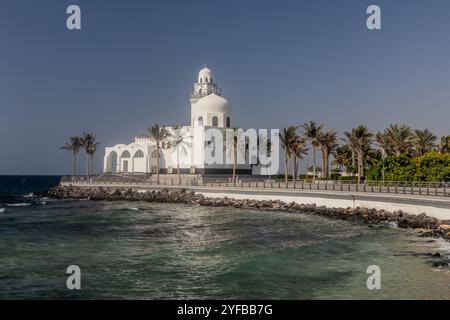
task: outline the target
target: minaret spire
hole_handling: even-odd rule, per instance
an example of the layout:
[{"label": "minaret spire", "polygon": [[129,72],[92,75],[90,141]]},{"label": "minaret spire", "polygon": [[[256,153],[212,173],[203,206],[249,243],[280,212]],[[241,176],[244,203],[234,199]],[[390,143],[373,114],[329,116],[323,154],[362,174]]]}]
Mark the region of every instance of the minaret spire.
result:
[{"label": "minaret spire", "polygon": [[206,66],[199,72],[197,81],[194,85],[194,87],[191,93],[191,104],[196,102],[203,97],[209,95],[213,93],[220,96],[221,94],[221,90],[218,86],[214,81],[212,71]]}]

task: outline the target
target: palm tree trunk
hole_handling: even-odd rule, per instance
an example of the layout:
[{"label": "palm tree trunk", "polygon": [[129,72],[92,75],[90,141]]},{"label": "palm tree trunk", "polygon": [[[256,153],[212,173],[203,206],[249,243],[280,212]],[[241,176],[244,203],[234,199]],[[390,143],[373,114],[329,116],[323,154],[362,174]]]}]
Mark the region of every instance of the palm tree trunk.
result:
[{"label": "palm tree trunk", "polygon": [[327,173],[327,168],[326,153],[325,151],[321,151],[323,152],[322,155],[322,178],[326,177]]},{"label": "palm tree trunk", "polygon": [[329,178],[330,176],[330,155],[328,151],[327,150],[326,159],[326,177]]},{"label": "palm tree trunk", "polygon": [[177,170],[179,182],[180,186],[181,184],[181,177],[180,173],[179,160],[179,147],[177,144]]},{"label": "palm tree trunk", "polygon": [[364,175],[364,169],[363,156],[363,152],[360,148],[360,150],[358,150],[358,183],[360,183],[362,178]]},{"label": "palm tree trunk", "polygon": [[288,183],[288,154],[286,150],[285,152],[285,182],[287,186]]},{"label": "palm tree trunk", "polygon": [[157,184],[161,183],[160,182],[159,174],[160,168],[160,155],[159,144],[157,144]]},{"label": "palm tree trunk", "polygon": [[86,152],[86,177],[88,181],[89,179],[89,156]]},{"label": "palm tree trunk", "polygon": [[233,144],[233,170],[232,177],[233,183],[235,182],[236,170],[237,163],[236,165],[237,159],[237,144]]},{"label": "palm tree trunk", "polygon": [[316,172],[316,147],[313,145],[312,144],[313,148],[313,177],[312,181],[313,183],[315,182]]},{"label": "palm tree trunk", "polygon": [[296,159],[297,160],[295,155],[294,154],[293,161],[293,172],[292,181],[294,182],[296,180],[297,174],[297,163]]},{"label": "palm tree trunk", "polygon": [[362,158],[361,161],[361,177],[364,178],[365,174],[365,169],[364,158]]},{"label": "palm tree trunk", "polygon": [[76,155],[74,152],[73,157],[73,169],[72,173],[73,171],[72,177],[73,179],[71,180],[74,180],[76,175]]},{"label": "palm tree trunk", "polygon": [[352,165],[353,169],[355,169],[356,163],[355,151],[353,147],[351,148],[352,158]]}]

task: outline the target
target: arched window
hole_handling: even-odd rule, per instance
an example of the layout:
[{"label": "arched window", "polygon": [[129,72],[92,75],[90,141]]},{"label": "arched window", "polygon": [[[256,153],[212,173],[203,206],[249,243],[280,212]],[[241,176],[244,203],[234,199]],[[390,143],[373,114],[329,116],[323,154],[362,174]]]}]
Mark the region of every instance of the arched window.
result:
[{"label": "arched window", "polygon": [[130,153],[129,152],[125,150],[122,154],[121,157],[122,158],[130,158]]},{"label": "arched window", "polygon": [[202,83],[202,78],[200,78],[200,83]]},{"label": "arched window", "polygon": [[218,117],[216,116],[215,115],[212,119],[212,126],[217,127],[218,125]]},{"label": "arched window", "polygon": [[199,126],[203,126],[203,118],[201,115],[198,119],[198,124]]},{"label": "arched window", "polygon": [[136,152],[134,156],[134,158],[144,158],[144,154],[143,151],[139,150],[137,151]]},{"label": "arched window", "polygon": [[229,128],[231,127],[231,122],[230,117],[227,117],[226,120],[226,127]]},{"label": "arched window", "polygon": [[154,150],[152,153],[152,157],[155,158],[159,157],[158,156],[158,150]]}]

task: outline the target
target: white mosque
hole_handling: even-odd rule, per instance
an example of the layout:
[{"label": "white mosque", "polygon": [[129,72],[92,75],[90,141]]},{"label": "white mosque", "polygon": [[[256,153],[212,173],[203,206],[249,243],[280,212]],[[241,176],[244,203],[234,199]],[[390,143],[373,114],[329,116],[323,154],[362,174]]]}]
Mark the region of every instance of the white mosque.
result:
[{"label": "white mosque", "polygon": [[[222,95],[221,90],[215,81],[212,71],[205,66],[199,73],[190,97],[191,109],[190,125],[176,127],[176,135],[183,138],[181,143],[174,147],[169,139],[162,143],[160,153],[160,174],[176,174],[178,162],[181,174],[230,174],[233,166],[229,164],[208,164],[205,160],[204,149],[205,142],[204,138],[207,128],[216,128],[223,131],[232,126],[232,119],[231,108],[228,102]],[[122,144],[105,148],[104,165],[103,169],[104,173],[145,173],[149,174],[156,173],[158,153],[155,142],[147,137],[137,136],[132,144]],[[236,172],[241,175],[252,174],[252,165],[237,165]],[[166,131],[175,134],[175,126],[165,126]]]}]

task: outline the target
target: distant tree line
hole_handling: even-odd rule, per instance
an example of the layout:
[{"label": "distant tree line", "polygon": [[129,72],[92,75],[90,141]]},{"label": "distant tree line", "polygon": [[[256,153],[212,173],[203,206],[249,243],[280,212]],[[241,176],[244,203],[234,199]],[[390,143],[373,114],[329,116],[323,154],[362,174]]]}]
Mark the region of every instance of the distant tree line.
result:
[{"label": "distant tree line", "polygon": [[[428,129],[420,130],[401,124],[392,124],[382,132],[372,133],[364,124],[343,133],[343,137],[339,138],[335,130],[325,130],[324,125],[311,121],[300,126],[291,126],[280,131],[280,140],[284,151],[285,169],[285,180],[298,178],[298,164],[311,149],[313,158],[312,175],[313,182],[317,177],[316,154],[320,150],[322,160],[321,177],[325,179],[335,178],[345,175],[353,175],[359,181],[364,179],[375,180],[400,181],[450,181],[450,135],[439,138]],[[330,157],[335,168],[330,171]],[[310,145],[310,150],[305,146]]]}]

